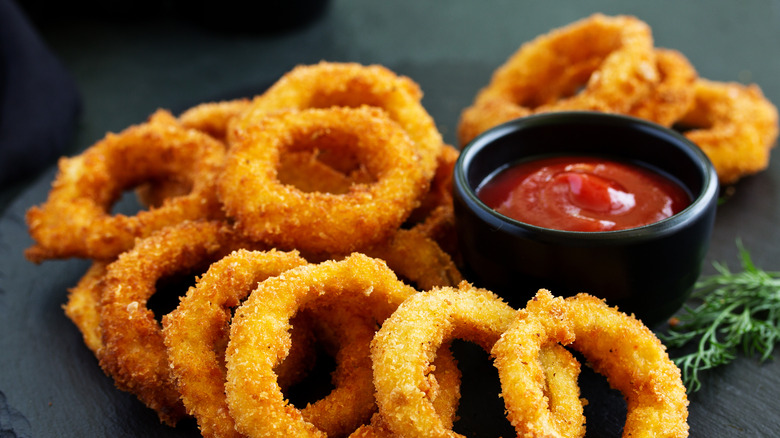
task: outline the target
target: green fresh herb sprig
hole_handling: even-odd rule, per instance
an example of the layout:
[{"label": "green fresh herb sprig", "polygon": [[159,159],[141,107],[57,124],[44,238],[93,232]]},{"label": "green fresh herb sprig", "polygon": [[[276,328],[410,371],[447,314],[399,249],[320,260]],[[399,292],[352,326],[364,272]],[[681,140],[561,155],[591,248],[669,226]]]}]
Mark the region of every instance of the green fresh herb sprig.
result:
[{"label": "green fresh herb sprig", "polygon": [[701,387],[699,376],[702,371],[728,364],[736,358],[740,350],[748,357],[758,356],[760,361],[770,359],[776,343],[780,340],[780,272],[768,272],[756,267],[753,263],[749,253],[741,243],[737,242],[743,272],[732,272],[723,264],[715,262],[714,266],[718,273],[704,278],[697,282],[692,298],[702,300],[698,306],[685,306],[684,311],[671,326],[669,332],[660,336],[669,347],[681,347],[698,340],[696,351],[672,359],[681,368],[683,381],[689,392],[698,391]]}]

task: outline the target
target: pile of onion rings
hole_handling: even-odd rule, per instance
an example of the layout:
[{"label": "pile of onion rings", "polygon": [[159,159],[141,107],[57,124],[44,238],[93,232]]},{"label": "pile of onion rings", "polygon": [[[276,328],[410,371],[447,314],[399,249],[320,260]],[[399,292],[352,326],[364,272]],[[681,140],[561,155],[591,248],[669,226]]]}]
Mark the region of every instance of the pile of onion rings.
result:
[{"label": "pile of onion rings", "polygon": [[[227,344],[226,319],[264,276],[278,276],[286,268],[348,258],[355,250],[382,261],[409,291],[455,285],[462,281],[453,244],[443,245],[453,233],[449,182],[458,150],[444,144],[432,119],[420,103],[422,95],[416,83],[381,66],[323,62],[293,69],[263,94],[249,98],[199,104],[176,116],[158,109],[149,119],[115,134],[111,133],[75,157],[62,158],[47,201],[27,211],[28,228],[35,242],[25,253],[32,262],[73,257],[92,259],[92,266],[70,291],[64,309],[107,374],[113,378],[118,388],[132,393],[158,414],[162,422],[173,425],[186,415],[194,415],[205,435],[223,436],[233,425],[224,421],[225,400],[216,396],[225,380],[206,383],[191,372],[223,369]],[[296,316],[290,357],[273,370],[282,389],[299,380],[311,366],[315,342],[333,356],[338,366],[332,379],[346,383],[335,404],[347,397],[365,412],[349,421],[332,413],[331,403],[316,403],[302,412],[324,430],[344,436],[369,420],[374,408],[370,366],[355,364],[356,348],[363,349],[363,362],[370,361],[368,347],[377,323],[364,321],[360,313],[329,304],[331,311],[307,310]],[[212,314],[206,310],[186,311],[211,282],[238,281],[242,274],[249,282],[230,296],[220,295],[224,308],[208,318],[213,325],[202,325],[197,316]],[[162,285],[177,277],[189,278],[192,289],[170,315],[159,315],[146,304],[169,292]],[[142,207],[135,215],[111,212],[125,191],[134,190]],[[206,351],[223,353],[209,362],[190,360]],[[360,332],[344,328],[363,326],[362,343],[352,339]],[[240,268],[250,258],[257,266]]]},{"label": "pile of onion rings", "polygon": [[491,80],[476,96],[472,105],[462,112],[458,128],[459,143],[464,145],[486,130],[509,120],[537,113],[566,110],[598,111],[629,115],[649,120],[664,126],[679,129],[711,159],[722,184],[730,184],[767,168],[771,149],[775,146],[778,135],[778,110],[763,94],[758,86],[711,81],[701,78],[684,55],[675,50],[654,48],[650,27],[635,17],[594,15],[551,31],[524,44],[495,71]]},{"label": "pile of onion rings", "polygon": [[759,172],[769,165],[770,151],[778,136],[778,109],[766,99],[758,86],[719,82],[698,78],[693,87],[694,93],[693,104],[686,113],[676,122],[684,131],[684,135],[701,148],[711,160],[722,182],[733,183],[743,176]]},{"label": "pile of onion rings", "polygon": [[[146,121],[116,134],[111,133],[78,156],[60,159],[60,168],[46,202],[28,209],[26,220],[35,243],[25,253],[35,263],[50,259],[77,257],[109,262],[132,247],[136,239],[146,237],[156,230],[188,220],[226,220],[249,241],[288,250],[299,250],[309,258],[322,260],[379,245],[392,238],[397,230],[425,223],[426,233],[437,245],[453,232],[449,179],[458,150],[444,144],[432,118],[420,104],[422,94],[416,83],[381,66],[323,62],[294,68],[262,94],[255,97],[200,104],[183,112],[178,118],[161,109]],[[135,189],[144,208],[135,215],[111,214],[112,207],[126,190]],[[247,186],[266,190],[247,196]],[[448,245],[448,255],[455,257],[455,245]],[[436,210],[435,220],[426,221]]]},{"label": "pile of onion rings", "polygon": [[[310,253],[346,253],[385,240],[402,225],[429,187],[429,180],[423,175],[413,143],[402,129],[379,110],[363,107],[357,109],[349,108],[314,109],[278,112],[264,117],[250,127],[245,128],[238,141],[233,144],[219,183],[219,194],[227,215],[235,220],[236,227],[253,240],[265,242],[282,249],[298,249]],[[352,148],[358,160],[377,181],[370,184],[355,184],[344,194],[306,192],[278,180],[275,170],[279,162],[279,156],[288,150],[320,148],[340,152],[346,147]]]},{"label": "pile of onion rings", "polygon": [[[421,92],[415,83],[382,67],[325,63],[294,68],[265,93],[250,98],[200,104],[175,117],[164,109],[118,134],[110,134],[76,157],[62,159],[50,196],[43,205],[29,209],[27,220],[35,244],[25,253],[32,262],[75,256],[92,260],[92,266],[69,292],[64,308],[103,370],[121,390],[132,393],[170,426],[192,415],[204,437],[305,436],[377,437],[430,435],[455,436],[461,375],[449,346],[452,339],[470,340],[495,356],[497,368],[506,362],[500,346],[530,310],[517,311],[490,292],[463,281],[454,233],[451,180],[458,149],[443,143],[432,119],[420,104]],[[534,414],[563,434],[582,436],[585,422],[577,381],[581,365],[567,349],[550,341],[536,350],[533,378],[546,411],[528,412],[512,407],[510,420]],[[335,360],[330,393],[302,407],[288,402],[286,389],[302,380],[314,365],[320,348]],[[143,209],[134,215],[112,214],[110,209],[124,191],[135,190]],[[630,329],[650,355],[665,354],[648,330]],[[169,294],[176,302],[172,310],[160,315],[152,301]],[[659,85],[653,88],[657,101],[673,102],[676,89]],[[674,84],[685,79],[670,69],[660,81]],[[181,276],[187,292],[164,286]],[[672,390],[677,382],[669,381],[669,392],[678,404],[688,402]],[[643,27],[623,35],[637,44]],[[636,103],[628,108],[638,113],[653,110]],[[503,390],[507,403],[511,399],[509,385]],[[663,66],[680,61],[670,55]],[[666,362],[653,365],[665,371]]]}]

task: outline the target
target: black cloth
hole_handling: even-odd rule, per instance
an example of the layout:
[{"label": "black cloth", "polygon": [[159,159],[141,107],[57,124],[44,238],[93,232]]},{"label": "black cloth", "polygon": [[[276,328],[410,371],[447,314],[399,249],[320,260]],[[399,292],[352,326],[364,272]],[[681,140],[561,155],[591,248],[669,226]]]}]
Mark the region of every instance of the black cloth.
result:
[{"label": "black cloth", "polygon": [[46,45],[27,17],[13,0],[1,0],[0,5],[0,184],[4,185],[29,177],[55,161],[72,140],[81,109],[81,100],[75,81]]}]

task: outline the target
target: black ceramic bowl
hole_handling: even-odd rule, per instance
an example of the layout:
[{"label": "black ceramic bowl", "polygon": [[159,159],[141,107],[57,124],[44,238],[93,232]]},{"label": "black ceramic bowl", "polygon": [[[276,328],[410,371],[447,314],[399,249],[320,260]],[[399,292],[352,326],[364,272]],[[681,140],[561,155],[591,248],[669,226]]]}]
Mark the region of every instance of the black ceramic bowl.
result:
[{"label": "black ceramic bowl", "polygon": [[[487,131],[464,147],[454,169],[454,203],[459,243],[465,267],[465,276],[476,285],[492,290],[516,307],[523,307],[539,288],[547,288],[557,295],[569,296],[579,292],[586,292],[604,299],[628,313],[633,313],[649,326],[657,325],[677,311],[688,297],[701,271],[702,263],[708,249],[719,191],[717,176],[710,162],[700,149],[678,133],[652,123],[630,117],[589,112],[546,113],[514,120]],[[595,232],[562,231],[526,224],[498,213],[486,205],[477,197],[476,190],[485,179],[507,165],[534,157],[551,155],[588,155],[638,163],[654,169],[677,181],[690,193],[692,202],[687,208],[668,218],[652,224],[624,230]]]}]

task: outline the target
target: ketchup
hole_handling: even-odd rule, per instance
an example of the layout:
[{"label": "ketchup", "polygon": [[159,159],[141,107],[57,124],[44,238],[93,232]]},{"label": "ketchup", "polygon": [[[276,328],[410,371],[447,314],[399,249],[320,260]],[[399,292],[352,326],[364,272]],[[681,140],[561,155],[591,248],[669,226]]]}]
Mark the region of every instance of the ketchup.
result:
[{"label": "ketchup", "polygon": [[609,231],[633,228],[653,223],[671,216],[688,206],[691,201],[689,194],[677,183],[662,175],[647,168],[632,164],[591,157],[563,156],[533,160],[512,165],[484,181],[477,191],[477,195],[485,204],[504,215],[522,222],[546,228],[574,231]]}]

